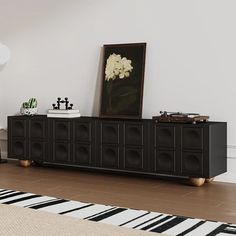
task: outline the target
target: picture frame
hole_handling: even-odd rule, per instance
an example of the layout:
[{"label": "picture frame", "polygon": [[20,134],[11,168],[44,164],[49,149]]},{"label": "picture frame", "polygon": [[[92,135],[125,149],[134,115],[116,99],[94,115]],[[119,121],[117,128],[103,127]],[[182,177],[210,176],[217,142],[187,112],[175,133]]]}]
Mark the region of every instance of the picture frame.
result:
[{"label": "picture frame", "polygon": [[141,118],[142,116],[143,89],[144,83],[145,63],[146,53],[146,43],[130,43],[128,44],[110,44],[102,46],[104,50],[103,61],[102,86],[101,92],[100,107],[100,117],[121,118]]}]

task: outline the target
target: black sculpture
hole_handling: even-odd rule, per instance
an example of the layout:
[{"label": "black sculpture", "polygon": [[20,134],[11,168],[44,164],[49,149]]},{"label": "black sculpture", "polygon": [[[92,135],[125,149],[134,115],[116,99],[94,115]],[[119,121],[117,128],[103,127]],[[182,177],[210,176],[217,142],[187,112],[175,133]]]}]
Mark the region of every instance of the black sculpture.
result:
[{"label": "black sculpture", "polygon": [[59,96],[57,99],[57,106],[56,104],[52,104],[53,108],[53,109],[57,109],[58,110],[62,108],[60,108],[61,102],[62,104],[65,103],[65,109],[67,110],[71,110],[73,106],[73,104],[69,103],[69,101],[67,97],[66,96],[64,100],[62,100]]}]

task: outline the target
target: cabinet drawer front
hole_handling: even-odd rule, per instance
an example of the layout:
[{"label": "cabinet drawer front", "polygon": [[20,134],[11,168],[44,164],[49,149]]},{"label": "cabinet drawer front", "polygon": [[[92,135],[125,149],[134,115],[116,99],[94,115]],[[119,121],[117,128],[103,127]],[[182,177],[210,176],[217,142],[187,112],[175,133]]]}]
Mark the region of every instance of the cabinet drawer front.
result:
[{"label": "cabinet drawer front", "polygon": [[155,144],[157,148],[174,148],[175,146],[175,127],[167,127],[163,126],[159,127],[157,125],[155,130],[156,132],[155,136],[156,140]]},{"label": "cabinet drawer front", "polygon": [[53,161],[55,161],[57,163],[70,163],[71,155],[71,147],[70,143],[62,142],[55,142],[53,145]]},{"label": "cabinet drawer front", "polygon": [[119,168],[119,148],[115,145],[103,145],[101,152],[101,167],[108,168]]},{"label": "cabinet drawer front", "polygon": [[46,143],[44,142],[35,141],[31,141],[30,144],[30,158],[31,160],[40,161],[44,161],[42,160],[46,159],[46,152],[47,154],[46,147]]},{"label": "cabinet drawer front", "polygon": [[120,130],[119,132],[120,124],[118,123],[105,123],[105,122],[101,124],[101,131],[102,143],[104,143],[119,144],[120,136]]},{"label": "cabinet drawer front", "polygon": [[10,123],[11,133],[12,137],[26,137],[27,129],[27,120],[25,119],[11,119],[11,125]]},{"label": "cabinet drawer front", "polygon": [[33,119],[29,121],[29,135],[31,138],[40,139],[45,139],[46,137],[46,121],[41,119]]},{"label": "cabinet drawer front", "polygon": [[22,139],[11,139],[10,141],[9,139],[10,145],[9,144],[10,148],[9,158],[26,159],[28,158],[27,151],[27,149],[26,140]]},{"label": "cabinet drawer front", "polygon": [[183,152],[182,155],[182,174],[190,176],[199,177],[203,176],[203,155],[202,153],[190,152]]},{"label": "cabinet drawer front", "polygon": [[155,164],[156,168],[156,172],[161,173],[163,173],[174,174],[175,170],[175,152],[173,151],[166,151],[168,150],[158,151],[157,149],[156,153]]},{"label": "cabinet drawer front", "polygon": [[89,142],[91,141],[91,137],[92,125],[90,122],[75,122],[74,124],[75,140],[78,141],[82,141]]},{"label": "cabinet drawer front", "polygon": [[91,155],[91,145],[89,144],[82,144],[76,143],[74,149],[74,163],[78,164],[79,165],[83,165],[88,166],[90,165],[92,160]]},{"label": "cabinet drawer front", "polygon": [[142,124],[131,123],[129,124],[125,124],[125,145],[143,145],[144,143],[144,125]]},{"label": "cabinet drawer front", "polygon": [[64,121],[58,120],[54,120],[53,123],[53,135],[55,140],[70,140],[70,121]]},{"label": "cabinet drawer front", "polygon": [[203,149],[203,128],[183,128],[182,131],[182,143],[183,149]]},{"label": "cabinet drawer front", "polygon": [[142,148],[125,148],[125,160],[124,165],[125,163],[125,169],[131,170],[135,170],[140,171],[144,170],[144,156],[143,154],[144,152]]}]

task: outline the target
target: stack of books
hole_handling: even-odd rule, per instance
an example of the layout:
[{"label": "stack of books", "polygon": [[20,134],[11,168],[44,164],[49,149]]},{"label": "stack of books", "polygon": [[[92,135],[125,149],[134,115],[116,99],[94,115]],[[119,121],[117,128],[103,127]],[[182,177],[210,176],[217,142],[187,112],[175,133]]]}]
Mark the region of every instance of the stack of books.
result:
[{"label": "stack of books", "polygon": [[52,118],[52,117],[55,118],[73,118],[80,117],[80,113],[78,109],[72,109],[68,110],[64,109],[49,109],[47,115],[47,117]]}]

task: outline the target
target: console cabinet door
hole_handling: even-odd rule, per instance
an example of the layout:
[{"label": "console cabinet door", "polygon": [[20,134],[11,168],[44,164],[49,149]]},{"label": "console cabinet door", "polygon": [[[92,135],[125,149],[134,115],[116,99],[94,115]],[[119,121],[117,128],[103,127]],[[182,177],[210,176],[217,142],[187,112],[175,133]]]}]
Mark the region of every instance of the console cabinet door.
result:
[{"label": "console cabinet door", "polygon": [[123,164],[123,131],[123,122],[106,120],[102,120],[97,122],[97,126],[98,130],[97,139],[99,157],[97,163],[95,164],[99,167],[111,169],[121,169]]},{"label": "console cabinet door", "polygon": [[48,152],[47,131],[47,120],[45,116],[34,116],[29,119],[29,153],[30,159],[35,161],[39,163],[43,163],[47,158]]},{"label": "console cabinet door", "polygon": [[178,170],[177,161],[178,155],[177,157],[178,150],[176,140],[177,132],[177,128],[175,125],[171,124],[167,125],[168,124],[154,124],[154,164],[153,162],[154,167],[154,171],[155,173],[168,174],[177,174]]},{"label": "console cabinet door", "polygon": [[28,121],[27,117],[23,116],[17,116],[13,117],[8,117],[8,158],[19,159],[29,159],[29,154],[27,146],[28,146],[28,139],[27,135],[28,127]]},{"label": "console cabinet door", "polygon": [[208,166],[209,156],[207,156],[207,152],[209,145],[207,141],[209,139],[208,135],[208,131],[207,127],[204,127],[204,125],[183,125],[182,128],[182,146],[181,165],[182,175],[184,175],[196,177],[204,177],[206,171],[204,170],[209,167]]},{"label": "console cabinet door", "polygon": [[48,156],[47,159],[48,162],[53,162],[61,164],[70,164],[72,161],[72,149],[71,145],[72,137],[72,131],[71,133],[72,127],[72,123],[70,119],[50,118],[49,119],[48,118],[49,122],[50,131],[49,129],[50,134],[49,135],[50,151]]},{"label": "console cabinet door", "polygon": [[148,132],[148,123],[144,121],[141,122],[137,121],[136,122],[130,121],[125,121],[124,126],[124,164],[123,168],[126,170],[141,172],[145,172],[148,171],[149,158],[148,151],[148,139],[149,141]]},{"label": "console cabinet door", "polygon": [[95,166],[95,148],[96,150],[95,143],[95,123],[94,119],[90,118],[82,118],[75,120],[73,123],[73,134],[74,132],[73,139],[73,163],[80,166],[86,166],[90,167],[91,166]]}]

